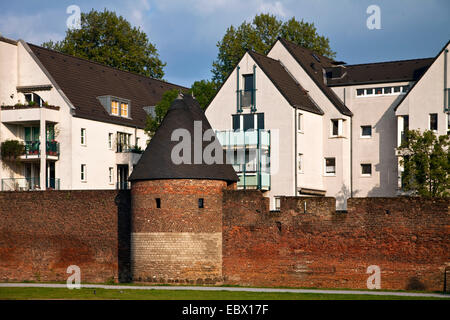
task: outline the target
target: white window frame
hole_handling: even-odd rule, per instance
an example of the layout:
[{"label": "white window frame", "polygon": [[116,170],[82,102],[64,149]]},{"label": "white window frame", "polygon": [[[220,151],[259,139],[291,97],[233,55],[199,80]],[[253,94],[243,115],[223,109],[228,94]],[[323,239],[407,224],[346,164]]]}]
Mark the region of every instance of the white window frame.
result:
[{"label": "white window frame", "polygon": [[87,136],[86,132],[86,128],[81,128],[80,135],[80,143],[82,146],[86,146],[87,145],[86,136]]},{"label": "white window frame", "polygon": [[303,119],[304,118],[303,113],[298,113],[297,116],[297,132],[302,133],[304,132]]},{"label": "white window frame", "polygon": [[113,149],[113,144],[114,134],[112,133],[108,133],[108,149],[111,150]]},{"label": "white window frame", "polygon": [[[371,177],[372,175],[373,170],[372,165],[372,163],[366,162],[365,163],[361,163],[360,166],[361,170],[360,171],[362,177]],[[365,165],[370,165],[370,173],[371,174],[363,173],[363,166]]]},{"label": "white window frame", "polygon": [[[428,119],[429,117],[428,125],[428,129],[434,132],[437,132],[439,127],[438,119],[439,119],[438,113],[430,113]],[[432,115],[436,115],[436,129],[431,129],[431,119]]]},{"label": "white window frame", "polygon": [[[328,176],[333,177],[331,176],[336,176],[337,166],[336,158],[334,157],[325,157],[324,160],[324,176]],[[334,171],[333,173],[329,172],[327,172],[327,168],[326,163],[327,159],[334,159],[334,163],[335,163],[334,167]]]},{"label": "white window frame", "polygon": [[281,200],[279,196],[275,196],[274,199],[274,209],[277,211],[279,211],[281,206]]},{"label": "white window frame", "polygon": [[304,173],[304,160],[303,153],[298,153],[297,164],[297,172],[301,174]]},{"label": "white window frame", "polygon": [[114,169],[113,167],[109,167],[108,170],[108,180],[109,184],[114,184]]},{"label": "white window frame", "polygon": [[81,164],[80,169],[80,178],[81,182],[87,182],[87,168],[86,164]]},{"label": "white window frame", "polygon": [[[330,119],[330,137],[343,137],[343,119]],[[338,123],[338,130],[337,135],[334,135],[333,132],[333,121],[337,121]]]},{"label": "white window frame", "polygon": [[[372,126],[368,125],[363,125],[359,127],[361,128],[360,131],[360,138],[367,139],[373,138],[372,137],[372,130],[373,130]],[[371,134],[369,135],[363,135],[363,127],[370,127],[371,129]]]},{"label": "white window frame", "polygon": [[[380,86],[365,88],[356,88],[355,91],[355,97],[358,98],[372,97],[377,96],[375,97],[385,96],[400,95],[405,94],[409,91],[410,87],[409,85],[397,85],[393,86],[388,86],[380,87]],[[379,89],[379,88],[383,89],[381,94],[375,94],[375,89]],[[386,89],[386,88],[390,88],[391,93],[385,93]],[[363,90],[363,94],[362,95],[358,95],[358,90]],[[400,88],[400,92],[395,92],[395,88]],[[369,94],[367,91],[372,89],[372,93]],[[406,91],[403,89],[407,87]]]}]

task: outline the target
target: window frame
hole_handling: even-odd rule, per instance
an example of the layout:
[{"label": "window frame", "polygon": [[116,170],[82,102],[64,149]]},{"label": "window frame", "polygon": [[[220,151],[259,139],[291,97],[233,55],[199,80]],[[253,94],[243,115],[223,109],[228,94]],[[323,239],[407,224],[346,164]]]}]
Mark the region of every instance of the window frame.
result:
[{"label": "window frame", "polygon": [[[438,130],[438,118],[439,120],[438,115],[437,113],[430,113],[429,116],[429,126],[428,124],[429,130],[430,130],[434,132],[437,132]],[[432,117],[434,117],[434,115],[436,119],[435,120],[435,127],[437,128],[433,129],[432,126]]]},{"label": "window frame", "polygon": [[297,171],[299,174],[303,174],[304,172],[304,160],[303,153],[298,153],[297,160]]},{"label": "window frame", "polygon": [[120,116],[120,102],[118,100],[112,99],[111,102],[111,115],[118,116]]},{"label": "window frame", "polygon": [[[129,116],[129,104],[126,102],[122,102],[124,101],[120,102],[120,116],[123,117],[128,118]],[[123,112],[125,109],[126,113],[124,116]]]},{"label": "window frame", "polygon": [[80,169],[80,181],[83,182],[87,182],[87,165],[85,164],[81,164]]},{"label": "window frame", "polygon": [[111,150],[113,149],[113,144],[114,134],[112,133],[108,133],[108,149]]},{"label": "window frame", "polygon": [[303,113],[297,113],[297,132],[302,133],[304,133],[303,118],[304,118]]},{"label": "window frame", "polygon": [[[325,157],[324,160],[324,176],[336,176],[337,168],[337,166],[336,157]],[[332,158],[334,161],[334,172],[327,172],[327,160],[331,160]]]},{"label": "window frame", "polygon": [[[360,173],[362,177],[371,177],[372,175],[373,170],[372,169],[372,163],[365,162],[360,164],[360,169],[361,167]],[[364,173],[364,166],[369,166],[370,168],[370,173]]]},{"label": "window frame", "polygon": [[87,146],[87,132],[86,128],[81,128],[80,135],[80,142],[81,146]]},{"label": "window frame", "polygon": [[[360,138],[367,139],[368,139],[372,138],[372,129],[373,129],[371,125],[361,125],[360,128],[361,128],[360,133]],[[364,128],[370,128],[370,135],[366,135],[362,134],[364,133]]]},{"label": "window frame", "polygon": [[108,170],[108,181],[110,185],[114,184],[114,167],[109,167]]},{"label": "window frame", "polygon": [[[410,87],[409,85],[394,85],[392,86],[378,87],[360,88],[356,88],[355,91],[356,92],[355,97],[358,98],[371,97],[375,96],[379,97],[380,96],[389,96],[406,94],[409,91]],[[377,94],[375,93],[377,89],[381,89],[381,93]],[[361,91],[362,89],[362,95],[357,93]],[[370,89],[371,93],[368,93]],[[391,92],[386,92],[389,91]]]},{"label": "window frame", "polygon": [[279,196],[275,196],[274,199],[274,210],[276,211],[280,211],[281,205],[281,197]]}]

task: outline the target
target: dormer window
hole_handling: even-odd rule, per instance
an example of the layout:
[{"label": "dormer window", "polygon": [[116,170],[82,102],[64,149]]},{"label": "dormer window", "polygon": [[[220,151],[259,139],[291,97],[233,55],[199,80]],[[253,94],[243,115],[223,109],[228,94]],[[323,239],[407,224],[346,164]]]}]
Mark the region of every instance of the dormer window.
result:
[{"label": "dormer window", "polygon": [[120,115],[123,117],[128,117],[128,103],[126,103],[122,102],[120,108]]},{"label": "dormer window", "polygon": [[131,101],[127,99],[122,98],[109,95],[105,95],[107,96],[101,96],[97,97],[97,98],[108,113],[112,116],[122,117],[126,118],[130,118],[129,114],[130,116]]},{"label": "dormer window", "polygon": [[111,114],[115,115],[119,115],[119,103],[120,102],[112,100],[114,101],[111,101]]}]

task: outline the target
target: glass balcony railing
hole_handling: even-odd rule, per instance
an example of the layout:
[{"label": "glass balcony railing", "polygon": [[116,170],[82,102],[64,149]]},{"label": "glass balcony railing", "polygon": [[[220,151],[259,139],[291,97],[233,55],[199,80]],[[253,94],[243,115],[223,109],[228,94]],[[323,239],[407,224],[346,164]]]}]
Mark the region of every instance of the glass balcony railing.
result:
[{"label": "glass balcony railing", "polygon": [[[41,190],[40,183],[40,177],[35,177],[33,178],[11,178],[1,179],[1,191],[28,191]],[[47,179],[46,184],[47,189],[60,190],[60,178],[54,178],[52,179]]]},{"label": "glass balcony railing", "polygon": [[262,129],[254,129],[256,130],[240,131],[227,130],[223,131],[217,131],[216,135],[218,139],[221,144],[225,149],[230,148],[234,148],[245,147],[243,148],[252,147],[260,147],[266,149],[270,147],[270,131]]},{"label": "glass balcony railing", "polygon": [[[24,157],[27,158],[40,155],[40,141],[26,141],[24,142],[25,146],[25,150]],[[54,141],[47,141],[46,144],[46,150],[47,156],[54,156],[59,157],[60,152],[59,143],[53,140]]]}]

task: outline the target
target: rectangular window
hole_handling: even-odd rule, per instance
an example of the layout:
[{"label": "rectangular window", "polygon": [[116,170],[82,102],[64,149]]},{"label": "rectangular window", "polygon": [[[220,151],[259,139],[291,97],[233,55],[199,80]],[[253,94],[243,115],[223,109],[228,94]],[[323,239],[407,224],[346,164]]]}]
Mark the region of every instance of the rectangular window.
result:
[{"label": "rectangular window", "polygon": [[372,165],[370,164],[361,164],[361,174],[364,176],[371,176],[372,172]]},{"label": "rectangular window", "polygon": [[108,148],[111,149],[112,149],[113,139],[113,133],[108,133]]},{"label": "rectangular window", "polygon": [[332,137],[336,137],[344,135],[343,134],[343,119],[332,119],[331,122],[331,128],[330,133]]},{"label": "rectangular window", "polygon": [[368,88],[370,89],[366,89],[366,95],[373,95],[374,91],[374,89],[372,88]]},{"label": "rectangular window", "polygon": [[80,177],[81,181],[87,181],[86,168],[86,164],[81,164],[80,173]]},{"label": "rectangular window", "polygon": [[401,91],[401,87],[400,86],[397,86],[393,87],[393,92],[396,93],[400,93]]},{"label": "rectangular window", "polygon": [[392,87],[385,87],[384,90],[384,94],[391,94],[392,92]]},{"label": "rectangular window", "polygon": [[244,125],[243,130],[246,131],[252,129],[254,129],[254,114],[245,114],[244,117]]},{"label": "rectangular window", "polygon": [[253,74],[246,74],[248,75],[243,75],[244,79],[244,91],[252,91],[254,88]]},{"label": "rectangular window", "polygon": [[276,210],[280,211],[278,210],[280,210],[281,202],[280,197],[274,197],[275,209]]},{"label": "rectangular window", "polygon": [[303,155],[304,154],[300,153],[298,155],[298,171],[299,173],[303,173]]},{"label": "rectangular window", "polygon": [[123,117],[128,117],[128,104],[126,103],[121,103],[120,111],[120,115]]},{"label": "rectangular window", "polygon": [[119,115],[119,103],[120,102],[112,100],[114,101],[111,102],[111,114],[115,115]]},{"label": "rectangular window", "polygon": [[116,137],[117,135],[117,145],[116,152],[125,152],[130,148],[131,134],[124,133],[120,132],[117,132]]},{"label": "rectangular window", "polygon": [[161,208],[161,199],[160,198],[156,198],[155,200],[156,204],[156,208]]},{"label": "rectangular window", "polygon": [[365,92],[365,90],[363,89],[357,89],[357,96],[363,96]]},{"label": "rectangular window", "polygon": [[264,113],[258,113],[257,116],[257,128],[259,129],[263,129],[265,128],[264,121]]},{"label": "rectangular window", "polygon": [[383,88],[375,88],[375,95],[379,95],[383,94]]},{"label": "rectangular window", "polygon": [[86,145],[86,130],[85,128],[81,128],[81,141],[80,139],[81,145]]},{"label": "rectangular window", "polygon": [[438,115],[435,113],[431,114],[429,114],[429,129],[433,131],[437,131],[438,129]]},{"label": "rectangular window", "polygon": [[361,126],[361,137],[368,138],[370,138],[372,135],[372,127],[370,126]]},{"label": "rectangular window", "polygon": [[298,115],[297,124],[298,131],[303,131],[303,114],[299,113]]},{"label": "rectangular window", "polygon": [[240,130],[240,115],[232,115],[232,126],[234,131]]},{"label": "rectangular window", "polygon": [[112,167],[109,168],[109,173],[108,178],[109,184],[113,184],[114,182],[114,175],[113,177],[114,168]]},{"label": "rectangular window", "polygon": [[402,86],[402,93],[407,93],[409,89],[409,87],[407,84],[406,86]]},{"label": "rectangular window", "polygon": [[325,158],[325,174],[328,175],[335,175],[336,173],[336,162],[335,158]]},{"label": "rectangular window", "polygon": [[204,198],[199,198],[198,201],[198,208],[204,208]]}]

